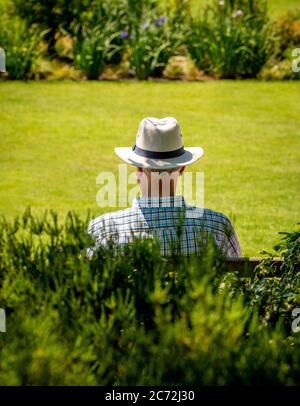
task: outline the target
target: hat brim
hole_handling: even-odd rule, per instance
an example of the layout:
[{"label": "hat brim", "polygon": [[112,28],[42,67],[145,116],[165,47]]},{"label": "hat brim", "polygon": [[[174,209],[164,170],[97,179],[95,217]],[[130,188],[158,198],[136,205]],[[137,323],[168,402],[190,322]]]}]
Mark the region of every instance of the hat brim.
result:
[{"label": "hat brim", "polygon": [[129,164],[139,167],[155,169],[168,169],[190,165],[200,159],[204,155],[204,150],[200,147],[195,147],[185,148],[185,152],[180,156],[175,158],[163,159],[154,159],[141,156],[135,153],[132,148],[126,147],[115,147],[115,153],[124,161]]}]

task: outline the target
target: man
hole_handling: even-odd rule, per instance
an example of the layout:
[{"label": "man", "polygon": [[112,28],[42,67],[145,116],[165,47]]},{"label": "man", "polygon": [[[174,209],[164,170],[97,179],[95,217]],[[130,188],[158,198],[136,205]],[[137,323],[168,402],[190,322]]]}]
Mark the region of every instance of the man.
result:
[{"label": "man", "polygon": [[137,176],[142,196],[134,200],[131,208],[105,214],[91,221],[88,231],[95,241],[95,246],[90,253],[100,245],[107,245],[110,240],[121,246],[137,238],[158,238],[162,255],[169,255],[176,246],[180,253],[187,255],[199,252],[208,238],[212,237],[218,248],[228,257],[241,257],[241,249],[235,232],[229,219],[221,213],[206,209],[187,205],[183,196],[176,195],[176,188],[178,177],[182,175],[186,166],[191,164],[201,158],[204,152],[201,147],[185,148],[183,144],[182,136],[179,124],[175,118],[168,117],[163,119],[151,118],[145,118],[141,123],[137,134],[136,143],[132,148],[115,148],[116,154],[127,163],[137,167]]}]

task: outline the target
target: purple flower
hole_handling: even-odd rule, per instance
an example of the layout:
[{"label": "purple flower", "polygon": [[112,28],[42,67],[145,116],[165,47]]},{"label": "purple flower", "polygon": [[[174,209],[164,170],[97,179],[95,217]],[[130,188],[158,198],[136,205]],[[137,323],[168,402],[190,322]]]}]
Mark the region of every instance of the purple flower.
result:
[{"label": "purple flower", "polygon": [[125,39],[129,37],[129,33],[126,31],[122,31],[120,34],[120,38],[123,39]]},{"label": "purple flower", "polygon": [[165,16],[161,16],[160,18],[155,21],[156,26],[158,27],[162,27],[164,24],[167,18]]},{"label": "purple flower", "polygon": [[243,16],[243,14],[244,14],[242,10],[236,10],[238,11],[234,12],[232,16],[235,18],[238,17]]}]

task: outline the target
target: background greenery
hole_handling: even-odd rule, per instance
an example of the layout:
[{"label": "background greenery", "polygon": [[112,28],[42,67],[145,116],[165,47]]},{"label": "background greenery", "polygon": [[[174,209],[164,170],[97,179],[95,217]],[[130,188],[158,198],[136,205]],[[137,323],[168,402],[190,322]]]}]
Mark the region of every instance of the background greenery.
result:
[{"label": "background greenery", "polygon": [[191,0],[87,0],[53,0],[46,2],[39,0],[30,0],[26,2],[18,0],[11,0],[0,3],[0,44],[7,52],[7,73],[5,77],[13,80],[20,79],[104,79],[137,78],[144,81],[150,77],[174,79],[204,79],[208,77],[238,79],[242,78],[279,79],[300,79],[299,74],[291,70],[292,50],[298,46],[300,34],[300,11],[294,7],[284,16],[268,9],[266,0],[228,0],[204,2],[196,3]]},{"label": "background greenery", "polygon": [[299,86],[295,83],[264,83],[253,81],[218,81],[201,83],[89,83],[85,82],[65,83],[0,83],[1,108],[0,113],[1,130],[0,145],[0,212],[10,218],[29,205],[40,212],[49,207],[63,214],[72,209],[82,212],[89,208],[96,214],[109,210],[97,208],[95,198],[100,186],[96,184],[96,177],[100,171],[110,170],[117,174],[120,161],[114,152],[114,147],[133,145],[139,121],[146,116],[176,116],[181,124],[186,146],[199,145],[205,148],[205,156],[189,168],[194,171],[205,171],[205,206],[223,212],[232,217],[246,255],[258,255],[261,250],[272,246],[278,231],[292,230],[299,219],[300,203],[298,194],[300,179],[300,130],[299,126],[300,106]]}]

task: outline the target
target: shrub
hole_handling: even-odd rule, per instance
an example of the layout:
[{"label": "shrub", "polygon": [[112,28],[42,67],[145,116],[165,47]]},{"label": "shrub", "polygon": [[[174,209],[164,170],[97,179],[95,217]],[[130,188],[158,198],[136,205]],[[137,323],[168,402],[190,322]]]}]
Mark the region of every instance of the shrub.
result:
[{"label": "shrub", "polygon": [[288,55],[289,52],[286,52],[286,59],[282,60],[272,60],[266,64],[266,65],[262,70],[259,75],[259,79],[266,80],[300,80],[300,72],[294,72],[292,68],[293,59],[291,58],[292,51],[290,50],[290,55]]},{"label": "shrub", "polygon": [[27,79],[31,77],[32,70],[39,57],[41,56],[43,51],[41,46],[42,34],[34,27],[28,27],[24,21],[16,17],[11,17],[7,14],[2,14],[0,17],[0,46],[5,49],[6,55],[6,69],[10,79],[17,80]]},{"label": "shrub", "polygon": [[[277,284],[277,289],[269,289],[267,282],[263,285],[263,268],[252,282],[222,273],[222,263],[211,248],[203,252],[201,256],[161,258],[157,242],[145,240],[131,244],[116,252],[115,247],[101,248],[92,260],[85,259],[85,249],[91,242],[86,234],[87,223],[70,213],[64,223],[53,213],[38,219],[27,212],[22,217],[8,223],[4,218],[0,223],[0,307],[6,310],[7,332],[0,335],[0,384],[46,385],[147,384],[153,385],[168,384],[298,384],[300,372],[300,334],[293,334],[284,325],[290,322],[290,310],[286,304],[299,301],[299,273],[295,273],[294,264],[299,263],[299,232],[287,235],[277,250],[284,255],[285,279],[291,283]],[[279,291],[286,292],[280,296],[280,305],[276,306]],[[271,317],[267,317],[272,303]]]},{"label": "shrub", "polygon": [[97,26],[98,26],[107,31],[107,24],[113,29],[108,30],[108,35],[115,34],[112,39],[111,42],[114,48],[114,52],[110,53],[105,56],[105,62],[108,64],[119,64],[122,59],[124,51],[124,43],[120,34],[126,30],[128,26],[128,13],[127,0],[99,0],[94,2],[81,13],[78,24],[76,23],[71,25],[71,32],[78,32],[78,26],[92,29]]},{"label": "shrub", "polygon": [[46,0],[48,1],[40,0],[13,0],[17,14],[28,23],[28,25],[36,24],[43,30],[47,30],[46,37],[48,45],[48,49],[51,54],[55,53],[55,49],[56,35],[61,29],[69,31],[71,29],[71,25],[79,21],[81,14],[89,7],[93,4],[95,0]]},{"label": "shrub", "polygon": [[184,43],[183,27],[184,25],[185,1],[181,0],[176,2],[176,6],[170,7],[166,10],[155,6],[155,2],[151,1],[139,4],[139,7],[135,1],[129,1],[129,28],[127,32],[123,32],[123,37],[127,42],[129,50],[131,67],[134,74],[140,79],[146,79],[150,76],[161,76],[164,69],[170,57],[176,54],[180,46]]},{"label": "shrub", "polygon": [[119,35],[115,30],[115,23],[112,21],[106,23],[105,26],[97,25],[93,27],[81,27],[77,30],[74,46],[74,61],[76,66],[90,79],[97,80],[104,69],[105,65],[105,61],[111,59],[114,54],[119,50],[118,46],[114,44],[114,39]]},{"label": "shrub", "polygon": [[279,17],[275,24],[275,29],[280,39],[278,43],[279,47],[277,51],[277,56],[282,58],[287,50],[299,47],[300,41],[300,8],[296,8],[295,10],[290,10],[285,14]]},{"label": "shrub", "polygon": [[198,67],[208,73],[214,73],[223,78],[245,78],[256,77],[259,72],[270,56],[272,46],[265,2],[250,0],[244,0],[240,1],[234,0],[216,1],[213,5],[206,8],[203,14],[191,19],[190,29],[187,35],[187,42],[188,50]]},{"label": "shrub", "polygon": [[292,69],[293,59],[294,61],[293,52],[294,49],[299,48],[300,40],[300,9],[294,9],[296,10],[291,10],[282,16],[278,18],[273,27],[274,34],[277,38],[276,47],[270,59],[260,74],[260,78],[267,80],[293,80],[300,79],[300,72],[297,72]]},{"label": "shrub", "polygon": [[174,80],[182,79],[189,80],[201,79],[201,72],[198,71],[194,63],[190,58],[182,56],[178,56],[170,58],[166,67],[162,75],[166,78]]},{"label": "shrub", "polygon": [[[281,241],[274,248],[273,252],[269,253],[265,252],[268,256],[256,271],[255,277],[251,282],[244,284],[242,290],[246,298],[246,302],[252,307],[256,307],[261,319],[264,324],[270,324],[274,325],[281,319],[289,333],[291,326],[290,315],[293,308],[298,307],[300,300],[300,273],[295,268],[300,265],[300,230],[290,233],[279,233],[284,236]],[[272,274],[272,268],[270,262],[273,257],[279,257],[283,258],[282,273],[280,277],[269,278],[265,278],[266,271]]]}]

